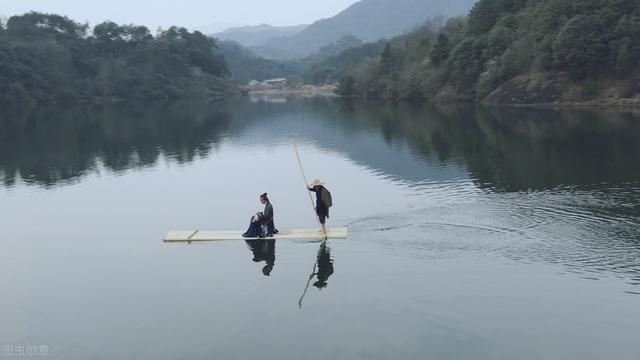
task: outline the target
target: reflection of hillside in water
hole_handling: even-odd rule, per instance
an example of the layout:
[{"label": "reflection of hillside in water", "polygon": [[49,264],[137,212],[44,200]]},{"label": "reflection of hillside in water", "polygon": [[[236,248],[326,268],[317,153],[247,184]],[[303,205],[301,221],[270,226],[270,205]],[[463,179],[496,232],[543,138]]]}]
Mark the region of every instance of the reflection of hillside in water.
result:
[{"label": "reflection of hillside in water", "polygon": [[[473,196],[468,189],[458,189],[451,185],[431,187],[427,193],[429,198],[438,197],[468,196],[470,201],[429,203],[423,208],[364,220],[358,224],[361,230],[376,229],[368,240],[378,238],[382,243],[390,236],[387,230],[393,231],[393,241],[387,246],[404,252],[408,248],[419,256],[436,256],[455,255],[468,251],[499,253],[517,261],[538,261],[564,265],[568,271],[590,279],[600,279],[605,274],[624,277],[630,285],[640,285],[640,264],[638,260],[640,207],[640,146],[640,117],[630,112],[582,110],[531,109],[460,106],[429,107],[420,109],[398,104],[398,110],[369,106],[354,106],[350,110],[361,124],[380,129],[389,144],[407,144],[413,152],[430,161],[422,163],[456,164],[467,171],[474,184],[485,190],[481,196]],[[429,166],[427,176],[439,171],[439,167]]]},{"label": "reflection of hillside in water", "polygon": [[113,171],[153,165],[162,154],[179,162],[188,162],[199,156],[206,156],[225,134],[233,141],[245,141],[249,144],[270,142],[285,145],[295,137],[324,149],[343,153],[356,162],[387,175],[411,182],[432,181],[471,178],[479,187],[503,191],[542,190],[565,186],[589,187],[600,183],[623,184],[640,180],[640,166],[637,161],[640,155],[640,115],[622,111],[478,107],[469,105],[417,106],[402,104],[349,103],[326,99],[305,99],[283,103],[238,101],[225,104],[127,104],[65,108],[42,108],[19,114],[0,114],[0,169],[5,185],[13,184],[18,173],[29,183],[50,186],[57,182],[77,178],[94,169],[100,164]]},{"label": "reflection of hillside in water", "polygon": [[180,163],[188,162],[199,156],[206,156],[218,142],[220,133],[230,124],[230,116],[217,105],[180,103],[174,104],[152,104],[124,103],[110,106],[77,106],[69,107],[55,106],[0,113],[0,178],[6,186],[11,186],[20,175],[26,183],[49,187],[58,183],[77,179],[101,166],[116,172],[132,168],[153,166],[162,155]]},{"label": "reflection of hillside in water", "polygon": [[636,160],[640,155],[640,147],[636,146],[640,138],[640,116],[629,112],[581,110],[569,110],[459,106],[433,106],[417,108],[406,105],[380,107],[370,106],[350,106],[351,117],[379,129],[388,143],[406,143],[412,151],[423,157],[445,163],[453,162],[467,168],[471,177],[481,186],[510,191],[533,189],[548,189],[565,185],[590,185],[604,182],[621,184],[640,180],[640,165]]},{"label": "reflection of hillside in water", "polygon": [[411,181],[440,180],[463,176],[471,177],[481,187],[509,191],[550,189],[560,186],[586,186],[602,183],[621,184],[638,181],[640,177],[640,165],[635,161],[640,153],[637,143],[640,138],[640,114],[628,111],[581,109],[523,108],[478,107],[470,105],[414,106],[407,104],[388,104],[336,102],[324,99],[311,99],[302,101],[291,101],[287,104],[259,102],[235,111],[234,133],[243,136],[256,136],[254,140],[286,138],[293,134],[327,149],[346,153],[352,160],[392,176]]}]

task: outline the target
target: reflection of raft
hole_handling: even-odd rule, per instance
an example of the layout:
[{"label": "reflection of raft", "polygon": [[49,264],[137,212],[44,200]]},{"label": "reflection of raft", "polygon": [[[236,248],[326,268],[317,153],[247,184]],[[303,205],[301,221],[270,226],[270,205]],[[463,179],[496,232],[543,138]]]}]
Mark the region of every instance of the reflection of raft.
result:
[{"label": "reflection of raft", "polygon": [[[179,242],[202,241],[244,240],[258,238],[245,238],[241,236],[242,231],[208,231],[191,230],[187,231],[170,231],[163,239],[164,242]],[[272,237],[262,238],[265,239],[314,240],[337,239],[345,239],[347,236],[347,227],[335,227],[328,229],[327,235],[319,233],[317,228],[309,229],[302,229],[280,230],[279,233]]]}]

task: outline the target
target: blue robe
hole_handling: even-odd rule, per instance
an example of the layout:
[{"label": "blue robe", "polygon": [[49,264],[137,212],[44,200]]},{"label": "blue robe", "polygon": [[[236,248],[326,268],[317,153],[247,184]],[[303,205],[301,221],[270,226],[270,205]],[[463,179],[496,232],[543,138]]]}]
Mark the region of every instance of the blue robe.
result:
[{"label": "blue robe", "polygon": [[259,214],[259,221],[254,221],[253,217],[251,218],[249,226],[246,232],[241,235],[244,237],[266,237],[270,235],[276,234],[279,232],[275,227],[273,219],[273,208],[270,202],[265,203],[265,209],[263,213]]}]

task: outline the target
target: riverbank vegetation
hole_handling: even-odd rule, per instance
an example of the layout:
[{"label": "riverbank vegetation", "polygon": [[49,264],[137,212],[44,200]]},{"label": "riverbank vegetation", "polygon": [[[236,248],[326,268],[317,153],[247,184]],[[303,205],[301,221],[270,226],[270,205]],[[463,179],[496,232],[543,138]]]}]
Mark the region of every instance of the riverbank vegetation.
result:
[{"label": "riverbank vegetation", "polygon": [[339,91],[342,95],[378,98],[423,100],[428,99],[479,101],[494,103],[575,103],[637,102],[640,94],[640,3],[635,0],[479,0],[467,17],[452,18],[441,29],[429,24],[415,31],[389,40],[375,59],[361,62],[355,69],[341,76]]},{"label": "riverbank vegetation", "polygon": [[230,75],[224,58],[214,50],[216,46],[216,41],[198,32],[190,32],[183,28],[174,27],[164,30],[160,29],[154,36],[145,26],[121,25],[110,22],[98,24],[90,30],[88,24],[79,23],[63,16],[32,12],[24,15],[10,17],[6,23],[0,25],[0,102],[7,103],[38,102],[93,101],[123,99],[180,98],[196,96],[216,96],[229,90],[226,79]]}]

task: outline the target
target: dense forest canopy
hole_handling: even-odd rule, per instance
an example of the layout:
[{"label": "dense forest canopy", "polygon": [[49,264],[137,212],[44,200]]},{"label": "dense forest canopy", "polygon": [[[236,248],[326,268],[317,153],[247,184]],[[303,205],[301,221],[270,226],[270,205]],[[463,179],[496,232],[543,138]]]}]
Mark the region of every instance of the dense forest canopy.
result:
[{"label": "dense forest canopy", "polygon": [[360,95],[374,97],[423,99],[442,98],[504,102],[541,102],[580,101],[599,98],[630,98],[640,96],[640,2],[636,0],[479,0],[466,18],[453,18],[439,31],[426,27],[388,42],[379,57],[363,64],[342,79],[340,89],[344,95]]},{"label": "dense forest canopy", "polygon": [[361,64],[375,59],[380,55],[386,44],[386,40],[381,40],[371,43],[367,43],[360,46],[349,48],[337,54],[335,54],[313,65],[301,75],[306,82],[315,84],[330,83],[334,83],[356,70]]},{"label": "dense forest canopy", "polygon": [[153,36],[145,26],[121,25],[108,21],[97,25],[90,32],[88,24],[81,24],[63,16],[33,12],[9,18],[5,25],[0,26],[0,102],[15,103],[28,101],[43,102],[89,100],[104,98],[174,98],[201,95],[212,95],[226,90],[225,80],[229,74],[224,58],[215,51],[216,45],[214,40],[198,32],[190,32],[183,28],[175,27],[159,31]]},{"label": "dense forest canopy", "polygon": [[216,39],[175,26],[152,34],[145,26],[121,25],[107,21],[93,27],[62,16],[34,12],[12,17],[0,25],[0,103],[83,101],[140,98],[174,98],[200,96],[218,96],[231,90],[231,73],[236,82],[287,76],[291,83],[326,83],[339,82],[338,91],[341,95],[416,100],[439,99],[509,103],[606,102],[637,103],[640,96],[640,2],[636,0],[479,0],[466,17],[451,18],[445,24],[442,17],[435,17],[417,29],[392,39],[363,44],[360,38],[348,35],[303,58],[283,62],[263,59],[237,43],[224,42],[219,48]]}]

